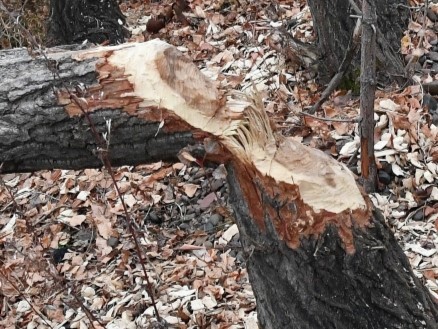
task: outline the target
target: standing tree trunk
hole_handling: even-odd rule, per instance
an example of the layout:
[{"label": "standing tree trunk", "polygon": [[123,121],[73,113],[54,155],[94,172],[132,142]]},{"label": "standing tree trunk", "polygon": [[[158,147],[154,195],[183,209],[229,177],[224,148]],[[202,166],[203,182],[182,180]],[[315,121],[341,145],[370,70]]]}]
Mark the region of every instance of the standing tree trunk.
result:
[{"label": "standing tree trunk", "polygon": [[[13,56],[13,51],[0,52],[0,71],[4,78],[0,84],[0,161],[6,171],[24,169],[28,170],[63,166],[67,157],[69,169],[95,163],[96,155],[91,151],[95,144],[89,137],[89,132],[78,124],[83,117],[82,112],[64,88],[64,84],[74,92],[76,83],[81,82],[85,91],[80,102],[95,120],[112,117],[114,123],[109,151],[113,156],[115,148],[125,145],[124,156],[117,163],[133,164],[140,159],[147,161],[151,148],[169,144],[164,152],[167,158],[181,146],[180,138],[206,148],[200,158],[228,165],[231,203],[234,209],[251,281],[256,298],[259,322],[262,328],[331,329],[438,328],[438,309],[428,292],[411,270],[407,259],[378,211],[374,210],[370,201],[357,185],[351,171],[322,152],[302,145],[298,142],[273,133],[262,104],[242,95],[235,95],[227,101],[219,93],[212,82],[202,75],[192,62],[170,45],[156,40],[148,42],[72,52],[48,53],[49,61],[57,61],[63,83],[52,80],[52,73],[39,58]],[[140,130],[153,130],[140,133],[148,138],[145,146],[136,138]],[[130,143],[129,134],[134,135],[135,144]],[[15,54],[24,56],[21,49]],[[79,162],[74,160],[79,151]],[[32,145],[34,152],[25,146]],[[138,128],[129,130],[131,124]]]},{"label": "standing tree trunk", "polygon": [[[319,78],[322,83],[327,83],[335,74],[340,66],[352,37],[356,19],[349,15],[360,15],[361,1],[355,0],[307,0],[313,17],[314,28],[318,37],[318,47],[321,57],[321,62],[319,66]],[[404,64],[399,53],[400,41],[407,27],[409,16],[409,11],[406,0],[376,0],[377,10],[377,62],[378,82],[384,84],[395,81],[400,83],[404,82],[403,73]],[[358,55],[350,67],[349,86],[358,85],[359,77],[360,59]]]},{"label": "standing tree trunk", "polygon": [[50,0],[50,15],[47,32],[47,45],[52,46],[79,43],[87,39],[90,42],[99,44],[105,42],[112,44],[123,43],[124,39],[127,35],[127,31],[124,27],[125,22],[125,18],[118,6],[117,0]]}]

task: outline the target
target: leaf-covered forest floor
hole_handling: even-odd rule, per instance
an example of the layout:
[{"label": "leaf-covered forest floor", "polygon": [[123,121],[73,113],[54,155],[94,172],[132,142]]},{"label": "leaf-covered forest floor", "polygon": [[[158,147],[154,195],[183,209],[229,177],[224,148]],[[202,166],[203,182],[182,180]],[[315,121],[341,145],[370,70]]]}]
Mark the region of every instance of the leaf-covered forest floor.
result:
[{"label": "leaf-covered forest floor", "polygon": [[[91,328],[90,318],[96,328],[149,328],[154,320],[153,310],[132,240],[127,229],[121,204],[106,170],[87,169],[80,171],[57,170],[23,174],[1,175],[0,185],[0,328]],[[354,121],[359,115],[359,99],[351,92],[338,89],[324,105],[317,118],[301,115],[302,110],[317,102],[323,88],[315,83],[316,72],[304,67],[287,46],[289,34],[304,42],[315,42],[310,12],[305,1],[192,0],[186,9],[183,1],[162,1],[149,4],[133,0],[120,3],[132,33],[131,42],[160,38],[176,46],[196,63],[202,72],[217,82],[218,87],[226,91],[236,89],[262,96],[267,111],[278,130],[326,153],[345,163],[357,174],[360,167],[358,127]],[[160,162],[141,166],[116,168],[116,177],[147,257],[146,266],[154,287],[160,316],[166,320],[170,328],[257,328],[255,302],[245,267],[245,257],[239,247],[239,237],[227,199],[226,173],[223,167],[212,168]],[[382,210],[418,276],[438,300],[438,255],[437,251],[438,205],[438,115],[436,107],[421,87],[421,83],[436,81],[438,71],[438,43],[436,17],[438,5],[430,4],[428,12],[424,11],[422,1],[410,1],[412,18],[401,45],[407,61],[414,53],[419,59],[412,85],[403,89],[378,90],[375,103],[375,145],[381,183],[379,192],[371,195],[374,204]],[[326,121],[318,118],[342,119],[338,121]]]}]

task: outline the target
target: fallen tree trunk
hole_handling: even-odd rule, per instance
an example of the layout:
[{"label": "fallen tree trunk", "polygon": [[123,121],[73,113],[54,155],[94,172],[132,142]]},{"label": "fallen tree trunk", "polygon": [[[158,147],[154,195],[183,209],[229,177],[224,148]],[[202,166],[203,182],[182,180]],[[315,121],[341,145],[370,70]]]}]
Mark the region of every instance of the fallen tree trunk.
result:
[{"label": "fallen tree trunk", "polygon": [[414,275],[404,254],[378,212],[374,210],[367,196],[362,193],[348,169],[323,153],[272,132],[266,114],[256,98],[238,94],[221,95],[213,83],[203,76],[193,64],[173,47],[159,40],[141,44],[130,44],[89,50],[49,52],[50,65],[59,70],[60,79],[54,78],[40,57],[31,58],[21,50],[0,53],[0,68],[6,77],[0,85],[0,161],[5,172],[58,167],[79,168],[97,165],[93,139],[88,131],[78,102],[72,100],[71,95],[80,83],[85,91],[79,100],[101,131],[105,131],[105,118],[112,118],[109,155],[115,165],[152,161],[159,157],[168,158],[176,157],[178,150],[188,143],[196,143],[205,149],[202,158],[227,164],[231,199],[247,261],[250,278],[257,301],[258,318],[262,328],[438,328],[438,309],[427,290]]},{"label": "fallen tree trunk", "polygon": [[[98,167],[102,165],[96,152],[97,146],[95,139],[88,126],[79,113],[69,114],[60,103],[70,103],[69,94],[55,95],[61,90],[63,85],[68,86],[74,93],[76,86],[82,85],[96,88],[99,73],[95,66],[100,64],[98,57],[76,62],[72,57],[74,52],[59,49],[50,53],[50,65],[58,69],[62,82],[55,78],[54,72],[48,69],[46,61],[43,57],[32,58],[25,49],[13,49],[0,52],[0,68],[3,78],[0,84],[0,163],[4,163],[1,172],[19,172],[53,168],[73,169],[77,168]],[[161,160],[173,160],[180,149],[194,141],[190,125],[171,132],[167,125],[160,130],[160,122],[168,120],[169,113],[151,112],[152,120],[145,120],[122,110],[123,105],[131,106],[119,96],[130,91],[130,84],[114,78],[103,81],[104,86],[90,91],[93,97],[101,97],[99,109],[89,114],[99,132],[106,132],[106,120],[111,120],[110,160],[114,166],[138,164]],[[71,103],[67,108],[75,107]]]}]

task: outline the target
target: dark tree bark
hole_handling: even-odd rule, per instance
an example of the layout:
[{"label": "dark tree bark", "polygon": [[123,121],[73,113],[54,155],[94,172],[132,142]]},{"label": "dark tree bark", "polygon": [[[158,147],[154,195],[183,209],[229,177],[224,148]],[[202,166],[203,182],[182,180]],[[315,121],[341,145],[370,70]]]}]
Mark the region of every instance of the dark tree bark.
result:
[{"label": "dark tree bark", "polygon": [[[0,82],[0,160],[2,172],[15,172],[32,171],[48,168],[75,168],[98,167],[102,165],[96,152],[97,144],[86,122],[78,116],[69,116],[63,106],[59,106],[56,93],[64,84],[55,80],[53,72],[48,69],[45,60],[41,57],[33,59],[25,49],[13,49],[0,52],[0,68],[3,78]],[[194,142],[189,126],[181,131],[167,133],[165,128],[159,130],[160,116],[155,120],[145,121],[117,109],[92,112],[91,117],[99,132],[106,132],[106,120],[111,120],[110,160],[114,166],[138,164],[161,160],[175,160],[177,152],[186,145]],[[65,85],[73,89],[75,85],[82,84],[88,86],[97,84],[98,74],[96,70],[97,58],[81,61],[75,61],[71,59],[72,51],[51,53],[53,67],[57,66]],[[126,86],[114,85],[118,90],[114,94],[126,92]]]},{"label": "dark tree bark", "polygon": [[[361,8],[361,2],[356,0],[334,0],[330,1],[318,0],[308,0],[313,19],[314,25],[318,38],[318,47],[321,57],[319,68],[319,77],[322,83],[327,83],[334,76],[340,66],[352,37],[356,19],[349,16],[360,14],[357,9]],[[380,0],[376,1],[378,17],[377,22],[377,62],[378,82],[384,84],[395,81],[400,83],[404,81],[403,62],[399,52],[401,39],[408,23],[409,13],[406,0]],[[359,79],[360,57],[353,60],[350,71],[352,79]]]},{"label": "dark tree bark", "polygon": [[117,0],[50,0],[50,14],[47,32],[47,45],[52,46],[79,43],[87,39],[90,42],[99,44],[105,42],[112,44],[123,43],[124,39],[127,35],[127,31],[124,26],[125,22],[125,18],[118,6]]},{"label": "dark tree bark", "polygon": [[[5,172],[24,169],[31,170],[64,166],[77,169],[97,165],[94,144],[85,124],[81,106],[103,127],[104,118],[113,118],[111,143],[118,150],[110,149],[111,157],[118,156],[117,164],[132,164],[156,159],[162,151],[164,158],[177,156],[178,149],[187,143],[194,142],[203,150],[202,159],[225,163],[229,170],[228,178],[231,200],[247,260],[248,271],[257,301],[258,317],[262,328],[332,329],[438,328],[438,309],[428,292],[411,270],[408,261],[379,212],[373,210],[371,202],[360,190],[348,169],[323,153],[273,133],[262,105],[242,96],[226,101],[217,90],[214,84],[202,75],[193,63],[174,48],[162,42],[155,41],[86,50],[49,53],[50,67],[58,67],[62,82],[56,79],[40,57],[32,58],[19,50],[0,53],[0,70],[5,78],[0,83],[0,158]],[[85,87],[78,104],[71,96],[78,82],[83,83]],[[149,154],[152,148],[155,156]]]},{"label": "dark tree bark", "polygon": [[[340,237],[342,230],[336,223],[327,226],[317,238],[303,238],[298,249],[292,250],[286,245],[275,224],[278,219],[269,216],[265,218],[265,232],[256,225],[251,214],[251,205],[241,200],[246,200],[245,193],[242,188],[241,170],[236,167],[229,167],[228,176],[231,202],[234,208],[242,243],[247,256],[247,265],[251,284],[256,298],[259,323],[261,328],[326,329],[349,329],[353,328],[370,329],[398,328],[403,329],[438,328],[438,309],[430,295],[415,276],[406,257],[386,225],[380,211],[372,211],[369,227],[362,229],[355,222],[352,229],[352,239],[355,251],[351,253],[345,252],[345,244]],[[256,192],[260,194],[265,208],[273,208],[279,214],[299,209],[299,205],[292,201],[281,203],[278,196],[273,198],[263,187]]]}]

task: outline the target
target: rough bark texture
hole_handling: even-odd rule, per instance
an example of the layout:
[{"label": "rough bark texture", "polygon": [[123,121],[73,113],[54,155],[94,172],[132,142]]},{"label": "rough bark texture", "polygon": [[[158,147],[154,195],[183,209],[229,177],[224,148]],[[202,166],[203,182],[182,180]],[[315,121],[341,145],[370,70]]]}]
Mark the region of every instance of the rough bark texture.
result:
[{"label": "rough bark texture", "polygon": [[[240,172],[230,165],[228,178],[231,202],[234,208],[241,239],[247,259],[248,271],[257,302],[258,319],[262,328],[271,329],[283,328],[306,329],[349,329],[353,328],[370,329],[398,328],[402,329],[437,328],[438,311],[429,294],[413,273],[405,256],[379,212],[372,213],[372,223],[367,229],[353,228],[353,235],[355,250],[353,254],[347,254],[339,236],[339,228],[330,224],[317,239],[311,238],[302,239],[299,249],[291,250],[279,236],[272,224],[277,219],[265,216],[265,231],[261,231],[250,214],[252,205],[245,204],[245,195],[239,183]],[[279,213],[296,209],[293,201],[281,203],[259,191],[263,201],[262,207],[266,208],[275,203]]]},{"label": "rough bark texture", "polygon": [[248,259],[248,270],[257,300],[258,316],[262,328],[332,329],[369,328],[437,328],[438,310],[425,288],[414,275],[405,256],[379,214],[372,211],[371,201],[358,189],[352,174],[345,167],[323,153],[273,133],[266,114],[262,107],[244,97],[225,101],[212,82],[202,75],[193,63],[173,47],[157,40],[144,43],[77,51],[49,52],[50,66],[58,70],[61,80],[52,81],[52,73],[40,57],[31,58],[23,50],[0,52],[0,69],[5,77],[0,83],[0,159],[6,171],[48,169],[55,167],[78,168],[99,164],[93,151],[93,138],[84,129],[83,114],[64,87],[74,91],[79,82],[84,84],[80,101],[96,121],[103,123],[103,117],[113,118],[111,144],[118,147],[116,152],[111,150],[113,165],[130,164],[175,156],[179,148],[190,141],[196,141],[207,149],[206,159],[228,164],[231,203],[234,208],[242,242]]},{"label": "rough bark texture", "polygon": [[[314,25],[318,38],[318,46],[321,56],[321,63],[319,67],[319,76],[322,82],[327,83],[330,79],[337,71],[340,66],[346,50],[352,37],[356,19],[349,16],[358,14],[352,7],[349,0],[334,0],[330,1],[320,0],[307,0],[312,13]],[[398,53],[400,46],[400,41],[407,26],[409,15],[409,11],[404,7],[397,5],[407,5],[407,0],[377,0],[378,26],[379,31],[377,40],[378,44],[377,57],[378,78],[381,83],[386,83],[394,81],[402,82],[403,70],[403,63],[401,58]],[[358,78],[359,74],[360,61],[358,56],[353,62],[351,69],[352,74],[352,78]],[[361,1],[355,1],[357,4],[356,8],[361,8]]]},{"label": "rough bark texture", "polygon": [[[59,105],[54,91],[61,88],[61,84],[47,67],[46,61],[42,57],[32,58],[25,49],[14,49],[0,52],[0,71],[3,77],[0,83],[0,163],[4,163],[1,172],[17,172],[56,168],[72,169],[77,168],[98,167],[102,165],[96,151],[97,147],[96,142],[84,118],[78,116],[72,117],[68,115],[63,106]],[[106,132],[106,120],[111,120],[110,160],[114,166],[139,164],[153,161],[175,159],[178,151],[189,143],[193,143],[192,132],[188,129],[178,132],[165,132],[165,129],[159,129],[160,122],[143,120],[119,110],[116,104],[115,108],[93,112],[91,118],[100,132]],[[58,67],[60,75],[67,86],[72,87],[81,83],[87,87],[97,83],[96,58],[79,62],[72,60],[71,53],[63,49],[53,53],[52,65]]]},{"label": "rough bark texture", "polygon": [[52,46],[79,43],[85,40],[99,44],[106,41],[111,44],[122,43],[127,35],[124,26],[125,18],[118,6],[117,0],[50,0],[50,15],[47,33],[47,42],[48,46]]}]

